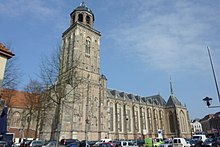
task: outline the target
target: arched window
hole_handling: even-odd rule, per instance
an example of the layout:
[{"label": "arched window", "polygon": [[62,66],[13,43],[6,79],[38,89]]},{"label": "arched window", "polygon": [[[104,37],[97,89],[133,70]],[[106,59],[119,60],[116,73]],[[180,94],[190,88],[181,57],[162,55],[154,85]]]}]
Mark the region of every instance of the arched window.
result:
[{"label": "arched window", "polygon": [[148,108],[147,110],[147,114],[148,128],[150,133],[152,133],[153,129],[152,131],[152,118],[151,109]]},{"label": "arched window", "polygon": [[75,21],[75,13],[73,16],[73,24]]},{"label": "arched window", "polygon": [[91,39],[88,37],[87,36],[85,48],[85,52],[88,54],[90,54],[91,43]]},{"label": "arched window", "polygon": [[157,110],[153,110],[154,120],[154,132],[157,132],[158,128],[158,117]]},{"label": "arched window", "polygon": [[142,122],[142,127],[145,131],[146,129],[146,120],[145,109],[143,108],[141,108]]},{"label": "arched window", "polygon": [[20,124],[21,118],[21,117],[19,112],[15,112],[12,116],[12,118],[10,124],[11,127],[15,127],[18,128]]},{"label": "arched window", "polygon": [[170,110],[169,115],[169,122],[170,128],[170,132],[173,132],[171,133],[175,132],[175,129],[174,118],[173,114]]},{"label": "arched window", "polygon": [[83,22],[83,15],[81,14],[78,15],[78,20],[79,22]]},{"label": "arched window", "polygon": [[122,131],[122,109],[120,104],[116,104],[117,106],[117,112],[118,126],[118,130],[121,131]]},{"label": "arched window", "polygon": [[131,132],[131,113],[130,109],[127,109],[126,112],[126,116],[127,114],[126,118],[127,126],[126,125],[127,129],[127,132]]},{"label": "arched window", "polygon": [[162,129],[164,129],[163,116],[164,115],[162,110],[160,110],[159,113],[159,117],[160,125],[160,129],[164,130]]},{"label": "arched window", "polygon": [[90,24],[90,15],[89,17],[87,14],[86,19],[87,24]]},{"label": "arched window", "polygon": [[114,130],[114,111],[112,106],[111,105],[109,109],[109,113],[110,117],[109,115],[110,119],[109,123],[110,125],[109,126],[109,130],[112,131]]},{"label": "arched window", "polygon": [[181,130],[183,132],[187,132],[187,126],[185,116],[183,112],[183,111],[180,112],[180,116]]}]

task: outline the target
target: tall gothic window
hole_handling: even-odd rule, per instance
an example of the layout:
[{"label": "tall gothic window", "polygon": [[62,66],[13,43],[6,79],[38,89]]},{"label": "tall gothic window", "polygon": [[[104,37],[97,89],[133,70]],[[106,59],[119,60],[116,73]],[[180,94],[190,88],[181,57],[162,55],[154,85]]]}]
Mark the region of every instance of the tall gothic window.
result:
[{"label": "tall gothic window", "polygon": [[153,111],[154,117],[154,132],[157,132],[158,128],[158,117],[157,110],[155,110]]},{"label": "tall gothic window", "polygon": [[21,118],[20,114],[17,112],[15,112],[12,116],[12,118],[10,122],[10,126],[13,127],[18,128],[20,124]]},{"label": "tall gothic window", "polygon": [[91,39],[88,37],[87,36],[85,48],[85,52],[88,54],[90,54],[91,43]]},{"label": "tall gothic window", "polygon": [[118,116],[117,119],[118,117],[118,130],[121,131],[122,131],[122,113],[121,108],[118,108],[117,112]]},{"label": "tall gothic window", "polygon": [[127,114],[126,120],[127,128],[127,132],[131,132],[131,116],[129,108],[128,110],[126,110],[127,112],[126,116]]},{"label": "tall gothic window", "polygon": [[173,132],[171,133],[175,132],[175,128],[174,119],[173,113],[170,111],[168,115],[169,115],[169,122],[170,128],[170,132]]},{"label": "tall gothic window", "polygon": [[163,111],[161,109],[159,112],[159,117],[160,125],[160,129],[164,130],[163,116]]},{"label": "tall gothic window", "polygon": [[185,116],[183,112],[183,111],[180,112],[180,116],[181,130],[183,132],[187,132],[187,126]]},{"label": "tall gothic window", "polygon": [[147,110],[147,114],[148,126],[149,132],[150,132],[154,131],[152,129],[152,118],[151,109],[148,108]]},{"label": "tall gothic window", "polygon": [[142,125],[144,130],[146,130],[146,118],[145,113],[142,108]]},{"label": "tall gothic window", "polygon": [[109,130],[111,131],[115,130],[113,128],[114,122],[114,118],[113,107],[110,107],[109,113],[110,115],[110,119],[109,123],[110,125]]},{"label": "tall gothic window", "polygon": [[135,117],[134,115],[135,121],[135,128],[136,130],[134,131],[139,132],[139,123],[138,119],[139,115],[138,117],[138,112],[139,111],[135,110]]}]

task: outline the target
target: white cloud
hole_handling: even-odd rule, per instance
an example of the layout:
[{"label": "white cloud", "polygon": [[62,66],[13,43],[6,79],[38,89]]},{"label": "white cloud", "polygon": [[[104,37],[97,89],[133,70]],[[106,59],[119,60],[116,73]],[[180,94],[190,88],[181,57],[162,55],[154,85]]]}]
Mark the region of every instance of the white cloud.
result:
[{"label": "white cloud", "polygon": [[147,3],[147,4],[138,5],[135,9],[141,10],[141,13],[130,13],[125,20],[127,19],[133,21],[126,21],[109,32],[111,37],[115,39],[116,43],[120,46],[123,51],[130,52],[134,55],[138,56],[146,65],[156,69],[160,69],[166,71],[176,72],[193,70],[197,70],[201,71],[205,70],[204,64],[207,60],[206,43],[211,42],[212,40],[213,34],[207,34],[218,30],[212,26],[219,26],[219,19],[213,19],[213,14],[219,12],[217,7],[213,10],[212,6],[206,4],[188,1],[179,1],[163,5],[165,3],[159,0],[155,4],[153,0],[151,4]]},{"label": "white cloud", "polygon": [[61,1],[55,1],[57,0],[52,1],[36,0],[5,0],[0,3],[0,14],[5,15],[9,17],[21,17],[21,16],[37,18],[43,20],[47,20],[47,19],[52,17],[53,18],[58,16],[60,12],[60,8],[63,6],[63,2]]}]

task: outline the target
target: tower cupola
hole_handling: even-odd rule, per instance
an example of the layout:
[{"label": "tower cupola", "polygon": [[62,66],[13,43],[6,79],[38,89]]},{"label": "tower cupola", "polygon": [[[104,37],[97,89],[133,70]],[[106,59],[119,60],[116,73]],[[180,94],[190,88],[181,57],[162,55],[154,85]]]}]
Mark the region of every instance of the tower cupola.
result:
[{"label": "tower cupola", "polygon": [[71,17],[71,25],[73,25],[77,22],[78,22],[93,28],[94,20],[95,20],[93,12],[86,6],[84,2],[83,2],[79,5],[81,6],[79,6],[75,9],[73,11],[70,15]]}]

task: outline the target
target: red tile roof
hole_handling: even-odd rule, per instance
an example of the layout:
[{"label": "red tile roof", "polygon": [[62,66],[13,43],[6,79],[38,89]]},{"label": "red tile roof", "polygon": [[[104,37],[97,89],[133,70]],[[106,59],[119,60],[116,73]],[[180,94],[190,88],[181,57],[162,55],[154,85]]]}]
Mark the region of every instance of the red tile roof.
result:
[{"label": "red tile roof", "polygon": [[[6,102],[6,104],[8,107],[17,108],[26,108],[28,104],[27,94],[29,93],[25,92],[16,90],[4,89],[1,91],[2,97]],[[38,99],[37,96],[34,103],[36,104],[38,103]]]},{"label": "red tile roof", "polygon": [[7,48],[1,43],[0,44],[0,55],[4,56],[8,59],[14,56],[14,54]]}]

